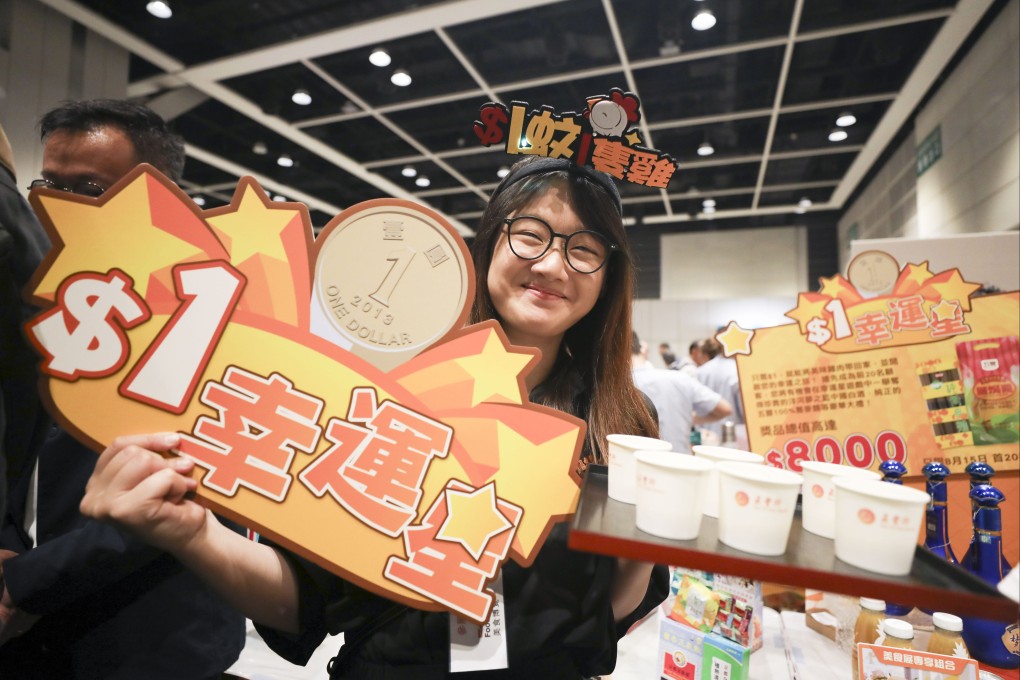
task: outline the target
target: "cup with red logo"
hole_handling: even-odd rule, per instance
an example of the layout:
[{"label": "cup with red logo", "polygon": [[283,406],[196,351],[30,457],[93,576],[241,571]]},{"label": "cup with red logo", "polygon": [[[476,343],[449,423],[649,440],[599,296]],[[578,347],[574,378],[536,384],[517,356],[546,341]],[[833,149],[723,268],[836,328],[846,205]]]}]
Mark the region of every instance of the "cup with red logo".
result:
[{"label": "cup with red logo", "polygon": [[608,443],[607,492],[610,498],[624,503],[635,504],[636,498],[636,480],[637,476],[635,452],[641,450],[652,450],[667,451],[672,449],[672,444],[664,440],[641,436],[620,434],[611,434],[606,437]]},{"label": "cup with red logo", "polygon": [[923,526],[926,506],[930,501],[929,494],[911,487],[855,477],[836,477],[833,481],[835,488],[835,525],[834,550],[837,558],[859,568],[888,575],[904,575],[910,572],[917,542]]},{"label": "cup with red logo", "polygon": [[803,482],[802,476],[793,472],[765,465],[734,462],[721,462],[716,465],[719,473],[719,506],[718,539],[728,546],[756,555],[773,556],[785,553],[796,506],[797,497]]},{"label": "cup with red logo", "polygon": [[835,487],[832,480],[839,476],[848,476],[865,479],[880,480],[882,475],[871,470],[833,463],[814,461],[803,461],[802,466],[802,474],[804,479],[802,491],[802,526],[806,531],[831,539],[835,536]]},{"label": "cup with red logo", "polygon": [[[692,450],[694,455],[716,464],[725,461],[758,464],[764,464],[764,457],[755,453],[721,446],[701,445],[693,445]],[[704,501],[704,514],[715,518],[719,518],[719,477],[717,469],[710,470]]]}]

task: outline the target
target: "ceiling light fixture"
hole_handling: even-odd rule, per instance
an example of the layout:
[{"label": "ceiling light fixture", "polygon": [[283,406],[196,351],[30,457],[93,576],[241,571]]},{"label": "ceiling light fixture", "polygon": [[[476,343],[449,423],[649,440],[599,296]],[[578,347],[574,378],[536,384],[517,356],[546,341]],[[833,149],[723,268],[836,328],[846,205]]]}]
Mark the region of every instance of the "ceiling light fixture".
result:
[{"label": "ceiling light fixture", "polygon": [[410,165],[406,165],[408,166],[403,167],[401,171],[401,175],[408,178],[415,177],[417,174],[417,169]]},{"label": "ceiling light fixture", "polygon": [[691,21],[691,25],[695,30],[702,31],[710,29],[715,26],[717,20],[712,12],[706,9],[698,12]]},{"label": "ceiling light fixture", "polygon": [[294,91],[291,98],[292,102],[298,105],[306,106],[312,103],[312,96],[306,89],[299,89]]},{"label": "ceiling light fixture", "polygon": [[377,48],[370,54],[369,59],[370,63],[378,67],[387,67],[391,62],[391,57],[386,51],[380,48]]},{"label": "ceiling light fixture", "polygon": [[193,202],[197,205],[201,207],[205,205],[206,201],[204,197],[200,195],[195,195],[193,198]]},{"label": "ceiling light fixture", "polygon": [[709,198],[704,200],[703,200],[702,204],[703,208],[715,208],[717,204],[714,199]]},{"label": "ceiling light fixture", "polygon": [[277,162],[278,165],[285,168],[289,168],[294,166],[294,161],[289,155],[283,154],[278,157]]},{"label": "ceiling light fixture", "polygon": [[836,125],[840,127],[847,127],[851,126],[855,124],[857,120],[854,114],[850,112],[843,112],[837,117],[836,121]]},{"label": "ceiling light fixture", "polygon": [[286,202],[287,198],[282,195],[278,194],[273,196],[272,200],[275,202]]},{"label": "ceiling light fixture", "polygon": [[697,150],[697,154],[700,156],[709,156],[713,154],[715,150],[711,143],[706,140],[700,144]]},{"label": "ceiling light fixture", "polygon": [[846,140],[848,138],[848,134],[845,129],[840,128],[836,128],[831,131],[828,136],[828,140],[831,142],[838,142]]},{"label": "ceiling light fixture", "polygon": [[499,178],[501,179],[508,175],[510,171],[509,167],[504,165],[505,166],[500,166],[496,173]]},{"label": "ceiling light fixture", "polygon": [[168,1],[166,0],[152,0],[146,4],[146,10],[153,16],[162,19],[168,19],[172,17],[172,10]]},{"label": "ceiling light fixture", "polygon": [[410,74],[405,69],[398,69],[390,76],[391,83],[399,87],[406,87],[410,85],[412,81]]},{"label": "ceiling light fixture", "polygon": [[431,182],[426,176],[422,175],[417,177],[415,181],[416,186],[423,188],[430,186]]},{"label": "ceiling light fixture", "polygon": [[256,141],[253,145],[252,152],[257,155],[266,155],[268,152],[268,147],[264,142],[260,141]]},{"label": "ceiling light fixture", "polygon": [[804,208],[809,207],[813,204],[812,200],[806,197],[802,197],[798,203],[798,207]]},{"label": "ceiling light fixture", "polygon": [[709,206],[704,206],[702,211],[704,215],[711,215],[715,213],[717,208]]}]

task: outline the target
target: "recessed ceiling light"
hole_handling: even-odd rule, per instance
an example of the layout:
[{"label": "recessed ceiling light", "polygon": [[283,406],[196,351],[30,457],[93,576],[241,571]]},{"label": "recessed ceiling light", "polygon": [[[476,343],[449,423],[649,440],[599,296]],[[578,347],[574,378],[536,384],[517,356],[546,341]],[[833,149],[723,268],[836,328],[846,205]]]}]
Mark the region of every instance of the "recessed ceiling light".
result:
[{"label": "recessed ceiling light", "polygon": [[691,26],[696,30],[701,31],[707,30],[716,25],[716,19],[713,13],[708,10],[700,10],[694,17],[691,22]]},{"label": "recessed ceiling light", "polygon": [[430,180],[426,176],[422,175],[417,177],[415,181],[416,186],[424,188],[430,186]]},{"label": "recessed ceiling light", "polygon": [[155,17],[162,19],[168,19],[172,17],[172,10],[169,3],[165,0],[152,0],[146,4],[146,10]]},{"label": "recessed ceiling light", "polygon": [[836,128],[831,131],[828,136],[828,140],[832,142],[838,142],[846,140],[848,138],[848,134],[845,129],[840,128]]},{"label": "recessed ceiling light", "polygon": [[403,167],[401,171],[401,175],[408,178],[417,176],[417,169],[410,165],[406,165],[408,166]]},{"label": "recessed ceiling light", "polygon": [[294,166],[294,161],[289,155],[283,154],[277,158],[277,164],[282,167],[289,168]]},{"label": "recessed ceiling light", "polygon": [[496,173],[499,178],[503,178],[508,175],[510,171],[509,167],[504,165],[499,168]]},{"label": "recessed ceiling light", "polygon": [[197,195],[193,197],[193,199],[194,203],[200,207],[205,205],[206,201],[203,196],[199,195]]},{"label": "recessed ceiling light", "polygon": [[716,200],[709,198],[704,200],[702,204],[703,208],[716,208]]},{"label": "recessed ceiling light", "polygon": [[262,141],[258,141],[253,144],[252,152],[257,155],[264,155],[268,153],[268,148],[266,144]]},{"label": "recessed ceiling light", "polygon": [[287,198],[282,195],[278,194],[273,196],[272,200],[275,202],[286,202]]},{"label": "recessed ceiling light", "polygon": [[410,85],[412,81],[410,74],[405,69],[398,69],[390,76],[391,83],[399,87],[406,87]]},{"label": "recessed ceiling light", "polygon": [[806,212],[806,208],[801,206],[797,206],[799,207],[795,208],[795,213],[798,214],[803,214]]},{"label": "recessed ceiling light", "polygon": [[717,208],[709,206],[704,206],[702,212],[706,215],[711,215],[715,213]]},{"label": "recessed ceiling light", "polygon": [[706,140],[699,145],[696,153],[700,156],[708,156],[713,154],[715,150],[711,143]]},{"label": "recessed ceiling light", "polygon": [[847,112],[843,112],[837,117],[836,121],[836,125],[840,127],[846,127],[851,126],[855,124],[857,120],[854,114]]},{"label": "recessed ceiling light", "polygon": [[386,51],[380,48],[376,48],[370,55],[369,58],[370,63],[378,67],[383,67],[388,66],[391,62],[391,57]]},{"label": "recessed ceiling light", "polygon": [[298,105],[306,106],[312,103],[312,96],[306,89],[298,89],[293,93],[291,98],[292,102]]},{"label": "recessed ceiling light", "polygon": [[809,207],[813,204],[812,200],[806,197],[802,197],[798,202],[798,206],[804,208]]}]

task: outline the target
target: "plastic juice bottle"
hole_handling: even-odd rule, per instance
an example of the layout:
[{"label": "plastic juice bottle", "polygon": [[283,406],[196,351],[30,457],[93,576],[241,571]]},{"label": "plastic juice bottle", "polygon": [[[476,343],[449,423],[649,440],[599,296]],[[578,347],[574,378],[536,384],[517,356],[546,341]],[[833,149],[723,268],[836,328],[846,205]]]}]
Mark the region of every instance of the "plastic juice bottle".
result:
[{"label": "plastic juice bottle", "polygon": [[897,619],[885,619],[882,624],[882,628],[885,635],[883,646],[906,649],[913,649],[913,641],[914,633],[913,626],[908,622]]},{"label": "plastic juice bottle", "polygon": [[860,602],[861,610],[855,622],[852,653],[852,675],[854,680],[859,680],[859,668],[857,647],[858,643],[874,644],[882,632],[882,623],[885,618],[885,602],[881,600],[861,597]]},{"label": "plastic juice bottle", "polygon": [[[969,658],[969,653],[962,635],[963,623],[961,617],[941,612],[933,613],[934,630],[929,640],[927,651],[931,653],[965,658]],[[938,672],[931,672],[925,674],[926,680],[944,680],[950,677]]]}]

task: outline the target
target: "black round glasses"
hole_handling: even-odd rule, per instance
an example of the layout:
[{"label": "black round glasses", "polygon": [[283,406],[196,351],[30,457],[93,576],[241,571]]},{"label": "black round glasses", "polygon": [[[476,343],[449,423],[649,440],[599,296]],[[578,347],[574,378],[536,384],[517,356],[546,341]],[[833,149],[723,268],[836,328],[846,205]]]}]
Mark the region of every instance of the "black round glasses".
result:
[{"label": "black round glasses", "polygon": [[532,216],[519,216],[504,219],[508,241],[512,252],[518,257],[525,260],[537,260],[544,256],[551,247],[555,237],[563,239],[564,257],[568,265],[577,272],[584,274],[594,273],[604,266],[617,246],[600,233],[590,230],[581,230],[568,234],[557,233],[542,219]]}]

